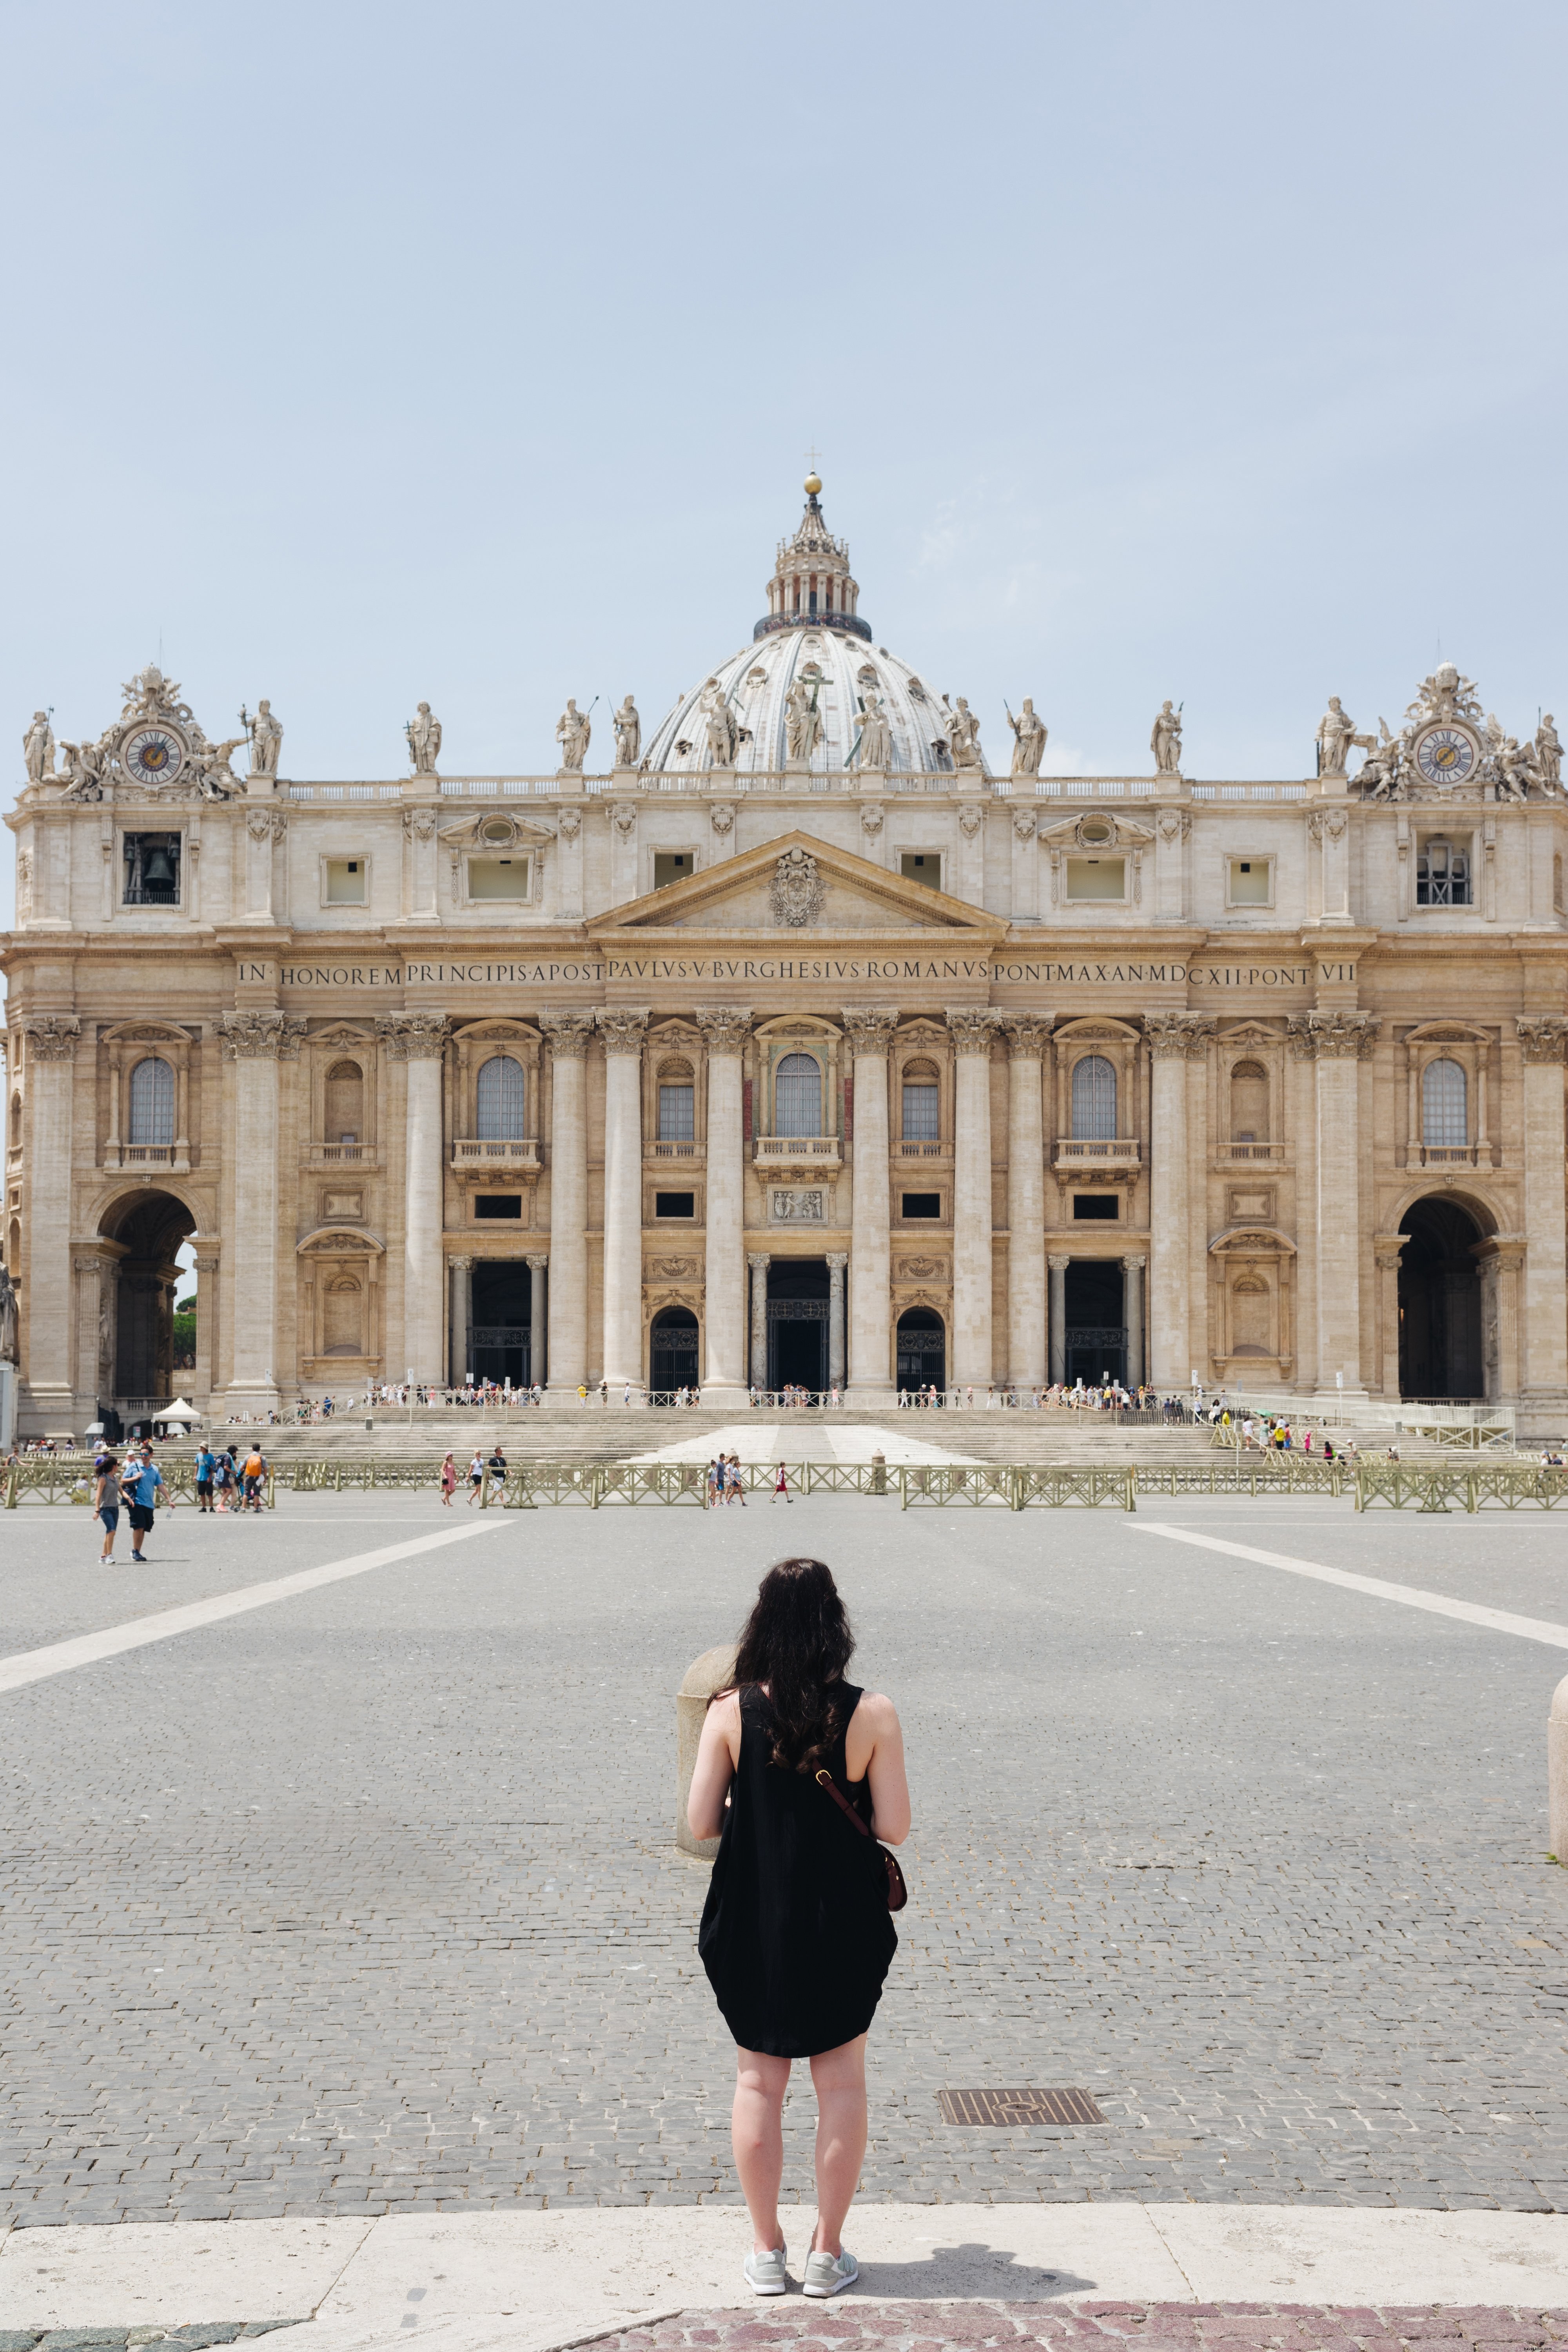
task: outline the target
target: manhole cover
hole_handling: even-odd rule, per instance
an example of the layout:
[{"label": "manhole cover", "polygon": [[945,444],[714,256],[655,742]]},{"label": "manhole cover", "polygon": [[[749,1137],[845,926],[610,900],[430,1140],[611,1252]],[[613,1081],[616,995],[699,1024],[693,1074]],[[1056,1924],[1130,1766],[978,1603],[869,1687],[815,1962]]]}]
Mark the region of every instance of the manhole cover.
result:
[{"label": "manhole cover", "polygon": [[1093,2097],[1082,2089],[944,2089],[937,2093],[942,2117],[947,2124],[1012,2127],[1037,2125],[1100,2124],[1107,2121]]}]

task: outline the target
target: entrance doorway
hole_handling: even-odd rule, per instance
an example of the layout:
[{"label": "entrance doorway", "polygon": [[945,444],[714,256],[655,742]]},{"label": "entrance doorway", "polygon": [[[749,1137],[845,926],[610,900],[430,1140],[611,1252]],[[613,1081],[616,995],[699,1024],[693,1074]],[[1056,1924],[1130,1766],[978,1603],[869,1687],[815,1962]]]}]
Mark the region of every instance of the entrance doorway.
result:
[{"label": "entrance doorway", "polygon": [[477,1261],[471,1271],[471,1316],[469,1339],[469,1366],[478,1380],[521,1387],[531,1383],[530,1331],[531,1299],[531,1273],[522,1260]]},{"label": "entrance doorway", "polygon": [[1474,1218],[1453,1201],[1428,1197],[1415,1203],[1401,1221],[1400,1232],[1407,1236],[1398,1271],[1400,1391],[1405,1398],[1482,1401],[1485,1388],[1481,1345],[1480,1279],[1472,1248],[1482,1237]]},{"label": "entrance doorway", "polygon": [[683,1387],[690,1388],[698,1385],[699,1324],[693,1310],[681,1307],[668,1307],[656,1315],[650,1329],[649,1391],[668,1394]]},{"label": "entrance doorway", "polygon": [[1106,1373],[1118,1382],[1125,1378],[1127,1335],[1124,1324],[1123,1272],[1119,1261],[1103,1259],[1072,1260],[1064,1271],[1065,1348],[1065,1376],[1069,1385],[1081,1379],[1086,1386],[1101,1386]]},{"label": "entrance doorway", "polygon": [[897,1325],[896,1382],[899,1392],[913,1391],[931,1385],[942,1392],[946,1387],[946,1355],[944,1328],[940,1316],[931,1308],[915,1307],[901,1315]]},{"label": "entrance doorway", "polygon": [[774,1391],[793,1384],[820,1393],[827,1388],[827,1349],[830,1279],[826,1259],[773,1259],[767,1271],[768,1387]]},{"label": "entrance doorway", "polygon": [[104,1229],[123,1249],[116,1270],[112,1329],[100,1327],[98,1367],[82,1367],[84,1387],[94,1370],[101,1403],[111,1397],[138,1408],[174,1401],[174,1303],[180,1275],[176,1252],[195,1230],[195,1219],[182,1202],[169,1194],[155,1191],[138,1195],[117,1220],[106,1220]]}]

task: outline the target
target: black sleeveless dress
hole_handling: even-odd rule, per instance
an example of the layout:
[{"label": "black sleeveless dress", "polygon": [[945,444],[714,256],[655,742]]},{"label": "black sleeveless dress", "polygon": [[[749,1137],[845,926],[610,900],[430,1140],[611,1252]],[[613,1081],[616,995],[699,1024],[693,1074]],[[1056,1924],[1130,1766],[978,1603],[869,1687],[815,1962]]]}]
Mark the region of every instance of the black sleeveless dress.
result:
[{"label": "black sleeveless dress", "polygon": [[[869,2028],[898,1940],[886,1904],[884,1866],[876,1845],[858,1832],[815,1780],[770,1762],[770,1702],[752,1685],[741,1691],[742,1749],[700,1931],[699,1950],[726,2022],[739,2047],[791,2059],[818,2054],[855,2039]],[[842,1789],[869,1824],[872,1810],[868,1780],[847,1782],[844,1735],[862,1691],[845,1684],[843,1725],[826,1761]]]}]

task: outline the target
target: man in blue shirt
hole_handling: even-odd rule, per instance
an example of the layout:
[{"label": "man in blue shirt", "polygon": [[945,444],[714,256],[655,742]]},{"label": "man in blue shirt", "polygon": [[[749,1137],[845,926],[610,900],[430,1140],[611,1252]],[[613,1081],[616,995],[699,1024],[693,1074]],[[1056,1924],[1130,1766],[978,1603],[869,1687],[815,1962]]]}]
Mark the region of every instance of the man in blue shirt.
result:
[{"label": "man in blue shirt", "polygon": [[199,1513],[212,1514],[214,1510],[214,1483],[216,1472],[216,1457],[209,1444],[204,1443],[198,1452],[195,1464],[195,1485]]},{"label": "man in blue shirt", "polygon": [[132,1560],[138,1562],[144,1560],[143,1539],[153,1527],[155,1507],[164,1483],[149,1450],[144,1449],[128,1462],[122,1487],[128,1505],[132,1543]]}]

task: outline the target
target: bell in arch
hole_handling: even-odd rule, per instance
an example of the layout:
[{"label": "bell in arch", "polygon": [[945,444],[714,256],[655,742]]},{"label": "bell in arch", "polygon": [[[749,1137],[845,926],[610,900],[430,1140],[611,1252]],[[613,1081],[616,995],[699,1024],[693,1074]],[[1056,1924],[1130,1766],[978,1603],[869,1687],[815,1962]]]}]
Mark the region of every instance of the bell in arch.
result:
[{"label": "bell in arch", "polygon": [[166,846],[159,843],[149,851],[144,864],[143,876],[145,885],[149,887],[170,887],[175,881],[175,871],[173,860]]}]

